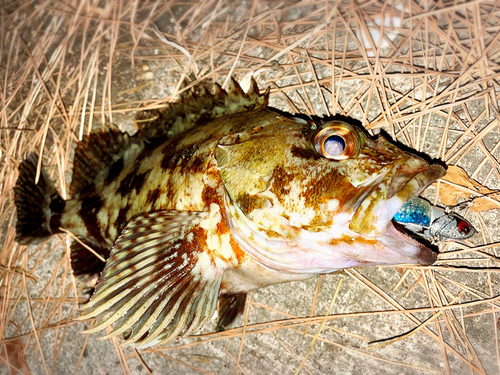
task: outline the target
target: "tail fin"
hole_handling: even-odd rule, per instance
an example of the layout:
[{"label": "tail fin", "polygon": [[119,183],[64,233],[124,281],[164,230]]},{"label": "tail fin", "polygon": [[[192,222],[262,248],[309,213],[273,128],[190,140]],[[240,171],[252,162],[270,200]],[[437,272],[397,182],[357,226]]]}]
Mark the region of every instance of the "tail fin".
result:
[{"label": "tail fin", "polygon": [[42,168],[39,180],[35,185],[35,181],[38,159],[36,154],[32,153],[19,165],[19,176],[14,188],[15,194],[15,204],[17,208],[16,241],[21,244],[26,245],[41,242],[59,231],[61,214],[65,206],[65,202],[58,193],[46,171]]}]

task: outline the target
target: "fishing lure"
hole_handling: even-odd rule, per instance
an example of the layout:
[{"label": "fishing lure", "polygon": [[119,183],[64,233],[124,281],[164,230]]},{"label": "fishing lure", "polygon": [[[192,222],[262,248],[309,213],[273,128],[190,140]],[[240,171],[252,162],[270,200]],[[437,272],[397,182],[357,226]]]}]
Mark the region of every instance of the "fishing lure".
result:
[{"label": "fishing lure", "polygon": [[428,240],[438,240],[443,241],[465,239],[471,237],[476,231],[474,227],[464,218],[458,214],[453,212],[448,212],[444,209],[433,205],[423,198],[417,197],[413,197],[404,204],[394,217],[394,221],[402,225],[408,230]]}]

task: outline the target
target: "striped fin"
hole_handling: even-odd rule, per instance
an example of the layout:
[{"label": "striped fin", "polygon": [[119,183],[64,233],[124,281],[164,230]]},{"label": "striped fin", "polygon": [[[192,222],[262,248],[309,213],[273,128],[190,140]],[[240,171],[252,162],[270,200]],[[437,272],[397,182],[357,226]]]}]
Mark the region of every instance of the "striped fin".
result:
[{"label": "striped fin", "polygon": [[82,314],[78,319],[83,320],[95,317],[97,321],[95,326],[85,332],[92,333],[112,325],[114,330],[103,338],[113,337],[123,333],[125,340],[123,344],[143,348],[170,341],[178,336],[185,336],[201,327],[213,314],[215,310],[223,270],[218,268],[204,249],[203,229],[197,225],[207,214],[202,212],[167,211],[154,213],[134,219],[124,229],[114,245],[94,294],[90,300],[83,308]]},{"label": "striped fin", "polygon": [[217,83],[213,94],[203,87],[197,89],[197,93],[193,90],[189,92],[177,102],[169,105],[163,110],[142,111],[137,115],[136,123],[143,138],[150,142],[162,141],[193,128],[199,123],[231,114],[267,108],[270,90],[266,90],[264,94],[260,94],[257,84],[252,77],[250,89],[245,93],[235,79],[231,79],[229,91],[225,91]]},{"label": "striped fin", "polygon": [[19,166],[19,176],[14,187],[15,195],[15,203],[17,210],[16,235],[16,241],[21,244],[26,245],[38,243],[44,241],[52,235],[59,232],[60,222],[61,216],[66,204],[59,194],[49,176],[43,167],[41,168],[39,180],[35,185],[35,179],[38,162],[38,156],[32,152]]},{"label": "striped fin", "polygon": [[143,148],[142,140],[138,137],[131,137],[126,133],[124,133],[111,127],[105,132],[96,131],[91,133],[78,143],[75,152],[72,182],[70,188],[71,197],[75,199],[82,195],[95,192],[90,188],[100,181],[114,176],[118,174],[123,166],[123,161]]},{"label": "striped fin", "polygon": [[105,259],[109,256],[110,248],[90,239],[78,236],[79,241],[73,240],[70,253],[71,263],[74,276],[93,275],[99,275],[102,271],[104,269],[105,263],[95,255],[90,252],[82,243],[91,248]]}]

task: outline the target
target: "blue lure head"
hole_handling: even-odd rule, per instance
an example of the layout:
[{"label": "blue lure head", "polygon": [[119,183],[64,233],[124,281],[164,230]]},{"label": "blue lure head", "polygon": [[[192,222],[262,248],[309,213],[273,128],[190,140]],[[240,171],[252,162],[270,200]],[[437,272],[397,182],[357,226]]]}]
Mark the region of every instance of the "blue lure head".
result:
[{"label": "blue lure head", "polygon": [[411,224],[419,226],[426,228],[429,228],[431,224],[432,214],[432,208],[431,204],[427,201],[423,199],[417,197],[413,197],[404,204],[394,217],[395,221],[403,225],[407,224]]}]

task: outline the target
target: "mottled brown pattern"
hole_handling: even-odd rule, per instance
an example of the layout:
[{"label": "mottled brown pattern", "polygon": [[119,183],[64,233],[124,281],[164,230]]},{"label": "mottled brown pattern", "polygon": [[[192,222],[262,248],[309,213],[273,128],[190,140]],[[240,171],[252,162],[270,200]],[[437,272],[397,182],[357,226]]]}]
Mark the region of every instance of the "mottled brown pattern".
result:
[{"label": "mottled brown pattern", "polygon": [[291,146],[291,152],[293,156],[304,159],[309,160],[317,160],[321,159],[321,156],[312,147],[308,148],[303,148],[295,146]]},{"label": "mottled brown pattern", "polygon": [[226,211],[222,205],[221,208],[221,212],[220,210],[221,216],[221,220],[217,225],[217,232],[219,235],[223,235],[227,233],[230,233],[230,229],[229,222]]},{"label": "mottled brown pattern", "polygon": [[241,266],[244,260],[248,257],[245,252],[241,249],[240,245],[236,242],[232,236],[230,238],[230,244],[232,249],[234,253],[234,255],[237,260],[238,264],[233,267],[237,268]]},{"label": "mottled brown pattern", "polygon": [[189,147],[182,151],[179,158],[180,160],[177,164],[179,167],[183,169],[189,166],[192,162],[192,158],[193,156],[199,148],[200,146],[196,144]]},{"label": "mottled brown pattern", "polygon": [[[177,163],[181,155],[177,154],[166,153],[163,157],[160,165],[163,171],[166,172],[171,170]],[[171,152],[171,145],[168,145]]]},{"label": "mottled brown pattern", "polygon": [[149,191],[147,195],[147,203],[150,203],[154,205],[154,204],[159,198],[162,192],[160,188],[156,188],[156,189]]},{"label": "mottled brown pattern", "polygon": [[124,160],[121,158],[115,162],[110,166],[107,177],[105,179],[103,184],[108,185],[116,179],[120,174],[123,169],[124,165]]},{"label": "mottled brown pattern", "polygon": [[[223,90],[213,96],[191,97],[144,125],[135,137],[111,132],[109,136],[89,138],[88,156],[83,142],[79,146],[75,185],[86,187],[64,209],[61,219],[75,234],[105,245],[115,243],[93,297],[84,311],[83,318],[96,318],[95,331],[112,325],[114,334],[132,338],[128,344],[152,345],[193,327],[187,327],[194,319],[202,324],[213,314],[215,299],[222,281],[225,293],[247,292],[268,285],[295,280],[356,265],[410,263],[430,264],[435,258],[431,250],[402,237],[400,242],[372,235],[382,220],[376,204],[387,199],[388,192],[398,194],[410,178],[429,169],[429,165],[417,157],[409,155],[383,141],[370,141],[361,130],[341,122],[320,124],[307,123],[266,109],[267,97],[252,93],[243,96],[240,88],[232,82],[233,93],[229,95]],[[318,133],[329,137],[335,129],[344,132],[353,154],[325,155],[325,149],[315,147],[312,141]],[[438,170],[422,177],[415,190],[395,197],[402,202],[440,177],[444,171]],[[405,242],[406,248],[400,252],[389,244]],[[102,143],[103,139],[117,141],[107,149]],[[60,202],[54,201],[54,213],[61,207]],[[192,310],[200,300],[204,306]],[[154,311],[164,302],[162,311]]]},{"label": "mottled brown pattern", "polygon": [[207,207],[209,207],[211,203],[215,203],[219,205],[222,203],[221,198],[217,190],[214,188],[210,186],[205,186],[203,191],[202,198],[202,199]]},{"label": "mottled brown pattern", "polygon": [[236,197],[236,201],[240,209],[246,214],[250,213],[256,209],[260,209],[266,207],[266,204],[271,204],[267,198],[256,195],[242,194]]},{"label": "mottled brown pattern", "polygon": [[120,183],[120,185],[117,191],[120,195],[125,196],[133,190],[139,191],[141,188],[149,172],[149,171],[139,174],[135,171],[131,171]]},{"label": "mottled brown pattern", "polygon": [[91,239],[103,244],[107,242],[103,235],[102,228],[102,223],[98,220],[97,215],[103,206],[104,203],[100,196],[93,192],[94,189],[92,184],[88,190],[89,194],[90,193],[88,197],[82,200],[81,208],[79,212],[79,215],[82,219],[85,225],[89,235]]},{"label": "mottled brown pattern", "polygon": [[193,173],[203,173],[206,167],[206,160],[202,159],[201,157],[195,156],[190,159],[189,168],[192,174]]},{"label": "mottled brown pattern", "polygon": [[[74,168],[70,191],[72,198],[78,197],[82,194],[86,194],[87,187],[93,184],[97,185],[108,175],[110,167],[117,158],[122,158],[127,152],[131,145],[131,139],[127,133],[123,133],[110,127],[106,132],[94,132],[90,134],[77,144],[74,160]],[[141,142],[138,138],[134,138],[137,143]]]},{"label": "mottled brown pattern", "polygon": [[300,178],[301,170],[296,171],[297,174],[292,174],[287,172],[282,166],[277,166],[274,170],[271,177],[272,185],[270,189],[276,196],[279,201],[283,203],[286,196],[290,191],[290,183],[296,178]]},{"label": "mottled brown pattern", "polygon": [[185,252],[192,256],[197,252],[201,252],[205,251],[207,242],[207,234],[204,229],[199,227],[195,227],[189,232],[193,234],[193,239],[191,242],[187,240],[187,235],[183,238],[181,245],[182,252]]},{"label": "mottled brown pattern", "polygon": [[302,195],[305,199],[305,204],[309,207],[311,207],[318,211],[320,210],[320,205],[326,203],[332,199],[337,199],[341,202],[345,202],[349,200],[351,195],[356,195],[356,191],[348,188],[350,185],[344,176],[340,175],[335,171],[333,170],[310,182],[311,188],[303,191]]}]

